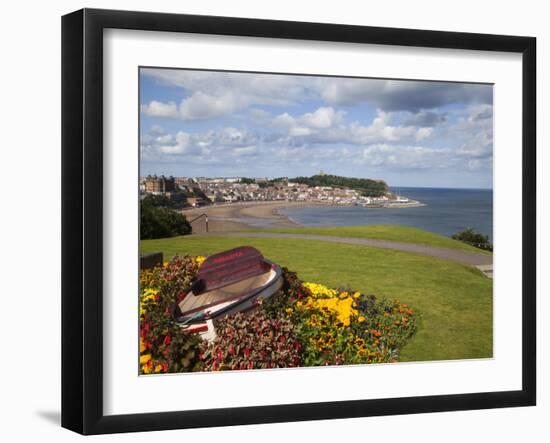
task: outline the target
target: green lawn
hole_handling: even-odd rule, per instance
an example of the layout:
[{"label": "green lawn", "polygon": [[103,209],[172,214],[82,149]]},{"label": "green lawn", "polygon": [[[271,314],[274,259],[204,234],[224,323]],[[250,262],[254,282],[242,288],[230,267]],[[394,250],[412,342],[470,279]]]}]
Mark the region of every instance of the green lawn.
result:
[{"label": "green lawn", "polygon": [[245,232],[242,237],[196,237],[190,236],[141,241],[141,253],[162,251],[167,259],[176,254],[207,255],[238,246],[250,245],[258,248],[268,258],[297,272],[302,280],[319,282],[334,287],[349,288],[391,299],[397,299],[414,307],[422,316],[417,334],[404,349],[400,361],[439,360],[492,357],[492,280],[486,278],[476,269],[453,262],[391,250],[354,245],[327,243],[319,241],[265,238],[247,238]]},{"label": "green lawn", "polygon": [[429,245],[447,248],[458,249],[485,254],[491,254],[490,252],[479,249],[464,243],[442,235],[415,228],[397,225],[375,225],[371,226],[352,226],[348,227],[306,228],[264,229],[260,231],[265,232],[306,234],[323,235],[343,237],[366,238]]}]

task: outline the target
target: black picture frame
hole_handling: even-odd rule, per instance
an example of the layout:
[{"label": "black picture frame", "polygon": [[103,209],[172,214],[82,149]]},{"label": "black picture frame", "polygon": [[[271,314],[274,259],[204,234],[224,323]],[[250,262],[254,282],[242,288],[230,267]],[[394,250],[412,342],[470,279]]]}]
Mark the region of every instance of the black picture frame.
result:
[{"label": "black picture frame", "polygon": [[[64,16],[62,20],[62,426],[83,434],[94,434],[296,421],[524,406],[536,405],[536,397],[536,38],[526,37],[311,23],[174,14],[83,9]],[[522,289],[522,390],[493,392],[299,404],[275,405],[106,416],[103,411],[103,343],[102,332],[103,200],[103,122],[103,31],[108,28],[324,41],[507,52],[522,54],[522,87],[523,226]]]}]

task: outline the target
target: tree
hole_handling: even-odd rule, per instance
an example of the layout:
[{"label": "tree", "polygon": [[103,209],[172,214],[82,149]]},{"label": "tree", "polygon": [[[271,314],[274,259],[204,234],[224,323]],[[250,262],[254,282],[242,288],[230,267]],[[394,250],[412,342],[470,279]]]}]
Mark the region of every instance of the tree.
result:
[{"label": "tree", "polygon": [[376,197],[385,195],[389,190],[388,186],[384,181],[379,180],[345,177],[326,174],[324,175],[316,175],[309,177],[298,177],[290,179],[291,182],[301,183],[312,187],[317,186],[323,186],[340,187],[353,189],[359,192],[364,196]]},{"label": "tree", "polygon": [[190,225],[185,216],[176,211],[164,207],[154,206],[151,201],[145,199],[140,202],[140,239],[150,239],[171,237],[179,235],[183,235],[190,234],[192,230]]},{"label": "tree", "polygon": [[165,207],[169,208],[172,207],[172,202],[167,196],[160,194],[148,194],[142,199],[142,203],[147,204],[154,207]]},{"label": "tree", "polygon": [[481,249],[493,251],[493,245],[491,244],[487,235],[484,235],[476,231],[473,228],[469,227],[464,230],[452,236],[453,239],[458,240],[476,247]]}]

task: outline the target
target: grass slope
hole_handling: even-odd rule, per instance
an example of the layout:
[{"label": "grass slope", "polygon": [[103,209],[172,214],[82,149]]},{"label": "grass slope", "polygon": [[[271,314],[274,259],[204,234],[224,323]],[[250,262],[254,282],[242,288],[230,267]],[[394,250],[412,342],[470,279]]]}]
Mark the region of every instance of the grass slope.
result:
[{"label": "grass slope", "polygon": [[457,249],[484,254],[491,254],[490,252],[479,249],[464,243],[442,235],[415,228],[398,225],[373,225],[371,226],[361,226],[314,228],[309,227],[303,228],[267,229],[262,229],[263,232],[286,233],[308,234],[344,237],[375,239],[435,246],[445,248]]},{"label": "grass slope", "polygon": [[242,238],[228,237],[195,237],[191,236],[154,240],[142,240],[141,253],[162,251],[167,259],[176,254],[207,255],[237,246],[250,245],[259,248],[265,256],[294,271],[305,281],[314,281],[334,287],[349,288],[391,299],[396,299],[411,305],[420,312],[422,316],[418,332],[402,352],[401,361],[441,360],[492,357],[492,282],[475,269],[448,261],[401,252],[353,245],[327,243],[319,241],[261,238],[247,238],[244,233]]}]

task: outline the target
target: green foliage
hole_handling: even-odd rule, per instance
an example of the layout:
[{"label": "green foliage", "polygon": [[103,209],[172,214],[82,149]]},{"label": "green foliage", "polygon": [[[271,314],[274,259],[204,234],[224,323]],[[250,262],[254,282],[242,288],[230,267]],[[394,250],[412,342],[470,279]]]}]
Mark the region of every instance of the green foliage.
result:
[{"label": "green foliage", "polygon": [[290,307],[295,301],[303,298],[309,294],[309,291],[303,287],[302,282],[298,277],[296,273],[288,270],[289,269],[282,267],[283,275],[283,286],[280,292],[269,300],[270,301],[263,306],[264,311],[273,318],[277,317],[279,313]]},{"label": "green foliage", "polygon": [[153,207],[157,207],[172,208],[172,200],[165,195],[161,194],[147,194],[141,201],[141,205],[148,205]]},{"label": "green foliage", "polygon": [[[296,326],[297,334],[303,346],[302,357],[305,366],[315,366],[353,364],[385,363],[398,361],[401,350],[417,330],[417,314],[406,305],[398,302],[378,299],[373,295],[334,290],[323,287],[328,293],[317,293],[314,288],[307,297],[291,302],[289,311],[293,313],[292,319]],[[318,289],[322,285],[315,285]]]},{"label": "green foliage", "polygon": [[171,237],[179,235],[191,234],[191,226],[184,216],[178,212],[167,207],[155,206],[162,199],[148,199],[148,197],[162,197],[160,196],[149,196],[140,202],[140,235],[141,239],[153,239]]},{"label": "green foliage", "polygon": [[192,370],[198,358],[197,350],[199,339],[196,335],[188,334],[172,321],[171,310],[174,302],[181,291],[188,287],[198,270],[197,262],[190,257],[175,257],[165,266],[141,271],[140,276],[140,371],[144,374],[154,373],[185,372]]},{"label": "green foliage", "polygon": [[475,247],[480,249],[492,251],[493,247],[492,243],[489,241],[489,237],[480,233],[476,231],[473,228],[469,227],[464,230],[452,236],[453,239],[458,240]]},{"label": "green foliage", "polygon": [[260,310],[249,314],[239,313],[224,318],[215,323],[217,338],[211,342],[203,342],[200,346],[200,363],[199,368],[204,371],[259,369],[274,368],[296,367],[301,365],[300,352],[301,346],[300,342],[294,333],[294,326],[289,317],[282,312],[275,318],[270,317]]},{"label": "green foliage", "polygon": [[176,209],[190,206],[187,202],[187,197],[193,197],[196,195],[194,193],[186,190],[180,190],[175,192],[171,192],[169,197],[163,194],[148,194],[141,200],[142,204],[149,205],[154,207],[158,207]]},{"label": "green foliage", "polygon": [[364,196],[376,197],[385,195],[389,190],[388,186],[383,180],[378,180],[355,178],[345,177],[333,175],[315,175],[310,177],[298,177],[290,179],[290,181],[308,185],[309,186],[321,186],[344,187],[356,190]]}]

